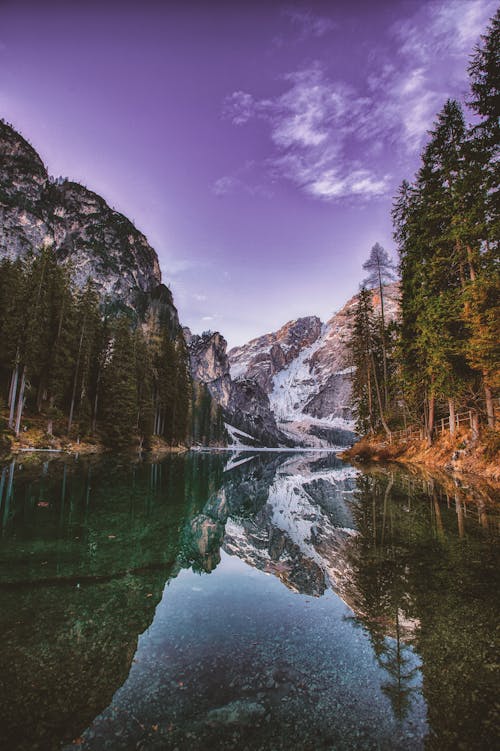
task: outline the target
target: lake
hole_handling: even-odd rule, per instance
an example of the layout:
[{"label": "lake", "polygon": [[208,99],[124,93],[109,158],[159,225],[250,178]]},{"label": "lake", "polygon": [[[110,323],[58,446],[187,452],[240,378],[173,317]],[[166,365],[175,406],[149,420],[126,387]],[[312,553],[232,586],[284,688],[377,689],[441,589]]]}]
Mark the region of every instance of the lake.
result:
[{"label": "lake", "polygon": [[305,750],[332,749],[492,749],[498,745],[499,516],[491,510],[491,491],[454,480],[387,466],[361,471],[343,462],[333,453],[248,452],[192,452],[153,462],[117,456],[57,459],[27,456],[0,468],[0,748],[14,749],[173,749]]}]

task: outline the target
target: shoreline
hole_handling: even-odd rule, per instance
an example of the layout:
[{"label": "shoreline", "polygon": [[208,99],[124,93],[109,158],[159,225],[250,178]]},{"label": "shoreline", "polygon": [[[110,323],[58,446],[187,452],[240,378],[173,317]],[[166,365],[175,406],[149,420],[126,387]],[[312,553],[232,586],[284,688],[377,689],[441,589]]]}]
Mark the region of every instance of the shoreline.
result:
[{"label": "shoreline", "polygon": [[402,443],[389,443],[385,436],[363,437],[351,447],[342,453],[341,457],[361,466],[371,463],[382,464],[396,463],[405,466],[438,471],[461,480],[486,484],[496,491],[500,491],[500,457],[497,445],[499,438],[492,433],[488,439],[481,435],[479,439],[474,439],[470,431],[461,431],[452,436],[448,434],[440,435],[430,447],[425,440],[413,440]]}]

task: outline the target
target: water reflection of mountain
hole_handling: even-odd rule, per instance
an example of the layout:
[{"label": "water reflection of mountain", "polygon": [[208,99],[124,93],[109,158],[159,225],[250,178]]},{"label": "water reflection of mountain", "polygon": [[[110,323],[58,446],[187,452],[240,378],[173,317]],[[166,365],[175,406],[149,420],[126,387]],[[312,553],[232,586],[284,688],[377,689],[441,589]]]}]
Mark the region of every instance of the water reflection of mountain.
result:
[{"label": "water reflection of mountain", "polygon": [[397,717],[404,717],[415,689],[415,660],[410,651],[416,649],[422,660],[423,687],[432,731],[426,742],[429,749],[494,747],[496,730],[493,637],[497,612],[491,603],[497,574],[495,547],[486,543],[496,526],[478,491],[475,505],[463,502],[471,490],[389,470],[361,474],[341,463],[334,455],[248,454],[230,457],[223,453],[172,457],[155,464],[112,459],[7,468],[3,476],[0,516],[3,522],[0,546],[0,626],[3,636],[0,648],[0,728],[9,749],[56,748],[60,741],[73,739],[109,704],[116,689],[125,681],[136,650],[137,638],[150,624],[167,582],[186,566],[207,573],[218,567],[221,549],[280,579],[292,591],[318,597],[331,588],[350,606],[355,620],[370,636],[373,651],[386,674],[384,689]]},{"label": "water reflection of mountain", "polygon": [[239,484],[224,485],[232,518],[226,526],[224,549],[260,569],[278,576],[289,588],[301,593],[320,596],[328,586],[335,588],[341,578],[337,569],[344,569],[338,553],[354,532],[347,500],[355,485],[356,471],[345,467],[333,454],[317,460],[301,455],[284,458],[276,465],[272,476],[256,477],[255,497],[259,497],[261,502],[251,515],[245,514],[246,504],[240,504]]},{"label": "water reflection of mountain", "polygon": [[303,594],[319,596],[330,587],[351,607],[354,617],[369,634],[376,657],[388,676],[383,689],[390,699],[396,718],[406,715],[415,687],[414,649],[420,654],[431,732],[426,743],[428,749],[483,748],[496,746],[498,721],[496,657],[494,651],[498,605],[498,548],[487,541],[498,533],[498,517],[488,511],[489,489],[463,487],[456,481],[400,471],[381,470],[361,474],[341,464],[335,457],[287,456],[266,462],[265,467],[249,462],[238,468],[244,480],[236,474],[225,479],[223,494],[211,501],[210,518],[218,525],[217,546],[223,538],[223,549],[261,570],[276,576],[289,588]]}]

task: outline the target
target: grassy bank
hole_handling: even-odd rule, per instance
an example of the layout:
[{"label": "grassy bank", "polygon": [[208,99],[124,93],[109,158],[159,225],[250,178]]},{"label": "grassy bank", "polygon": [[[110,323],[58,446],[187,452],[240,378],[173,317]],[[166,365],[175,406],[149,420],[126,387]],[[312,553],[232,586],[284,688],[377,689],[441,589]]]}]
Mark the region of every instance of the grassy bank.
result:
[{"label": "grassy bank", "polygon": [[437,469],[450,473],[474,476],[500,489],[500,431],[483,430],[478,438],[474,437],[471,431],[462,429],[453,435],[443,434],[437,437],[430,447],[426,441],[415,439],[403,442],[389,442],[385,436],[364,437],[344,453],[343,457],[356,463],[383,462],[395,462]]},{"label": "grassy bank", "polygon": [[[0,459],[6,459],[14,455],[33,451],[38,452],[76,454],[84,455],[102,453],[114,450],[102,442],[99,437],[71,435],[65,434],[59,425],[54,424],[54,435],[49,435],[46,431],[47,419],[36,416],[28,417],[24,423],[23,428],[18,437],[7,427],[7,415],[0,413]],[[154,435],[149,451],[154,457],[169,453],[178,453],[189,450],[187,446],[172,446],[160,437]],[[139,450],[138,446],[130,446],[131,450]]]}]

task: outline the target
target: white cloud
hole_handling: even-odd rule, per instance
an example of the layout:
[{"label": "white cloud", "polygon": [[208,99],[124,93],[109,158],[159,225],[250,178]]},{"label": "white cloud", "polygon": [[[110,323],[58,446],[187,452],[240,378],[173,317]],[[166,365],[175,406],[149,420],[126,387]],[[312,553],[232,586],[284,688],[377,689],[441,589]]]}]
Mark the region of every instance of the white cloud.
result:
[{"label": "white cloud", "polygon": [[239,182],[236,178],[229,176],[222,176],[215,181],[212,186],[212,192],[216,195],[221,196],[233,192],[238,186]]},{"label": "white cloud", "polygon": [[[265,185],[258,183],[247,182],[246,180],[241,178],[236,175],[225,175],[215,180],[211,187],[211,191],[218,196],[222,196],[239,192],[243,192],[251,196],[260,196],[266,198],[273,196],[272,190]],[[244,167],[240,172],[244,173],[248,170]]]},{"label": "white cloud", "polygon": [[312,13],[312,11],[291,7],[283,9],[283,14],[288,17],[291,22],[299,31],[299,38],[304,39],[311,37],[321,37],[334,30],[338,25],[330,18],[318,16]]},{"label": "white cloud", "polygon": [[[270,179],[286,178],[310,196],[332,201],[350,197],[361,199],[382,196],[391,190],[390,179],[383,161],[384,153],[394,150],[405,163],[414,160],[425,140],[438,112],[449,97],[463,98],[468,84],[466,71],[469,55],[495,10],[496,0],[431,0],[417,6],[413,15],[394,24],[371,52],[369,75],[355,86],[338,80],[330,74],[329,62],[317,61],[282,77],[283,91],[271,98],[259,98],[254,94],[237,90],[224,101],[223,115],[236,125],[243,125],[257,119],[268,124],[271,155],[260,164]],[[335,28],[332,20],[318,18],[307,11],[292,8],[285,11],[290,21],[310,35],[319,36]],[[252,192],[243,176],[237,174],[220,178],[213,185],[214,193],[221,194],[243,189]]]},{"label": "white cloud", "polygon": [[[370,102],[344,83],[329,79],[324,68],[318,61],[306,68],[283,76],[287,90],[273,99],[258,100],[237,91],[226,100],[225,109],[234,124],[246,123],[252,116],[267,120],[270,130],[270,136],[277,152],[265,162],[270,178],[284,177],[295,183],[311,196],[331,200],[348,196],[364,197],[381,195],[387,188],[387,175],[377,176],[367,166],[354,163],[346,157],[347,138],[360,136],[362,140],[366,140],[361,127],[365,121],[365,111]],[[215,182],[213,189],[220,195],[238,187],[238,178],[224,177]],[[251,98],[252,108],[248,106]]]},{"label": "white cloud", "polygon": [[326,199],[331,199],[349,196],[366,197],[374,197],[379,195],[383,195],[387,192],[389,185],[389,175],[378,178],[371,172],[366,169],[356,169],[345,177],[341,178],[336,170],[327,170],[318,178],[308,183],[306,187],[307,191],[313,195]]},{"label": "white cloud", "polygon": [[390,31],[397,44],[396,55],[398,63],[397,67],[387,66],[382,75],[372,80],[371,89],[385,101],[377,111],[383,127],[394,127],[394,123],[400,123],[408,150],[415,151],[420,148],[438,112],[448,97],[463,98],[468,86],[467,71],[468,58],[496,9],[496,0],[456,0],[448,2],[441,1],[423,3],[413,17],[395,23]]}]

